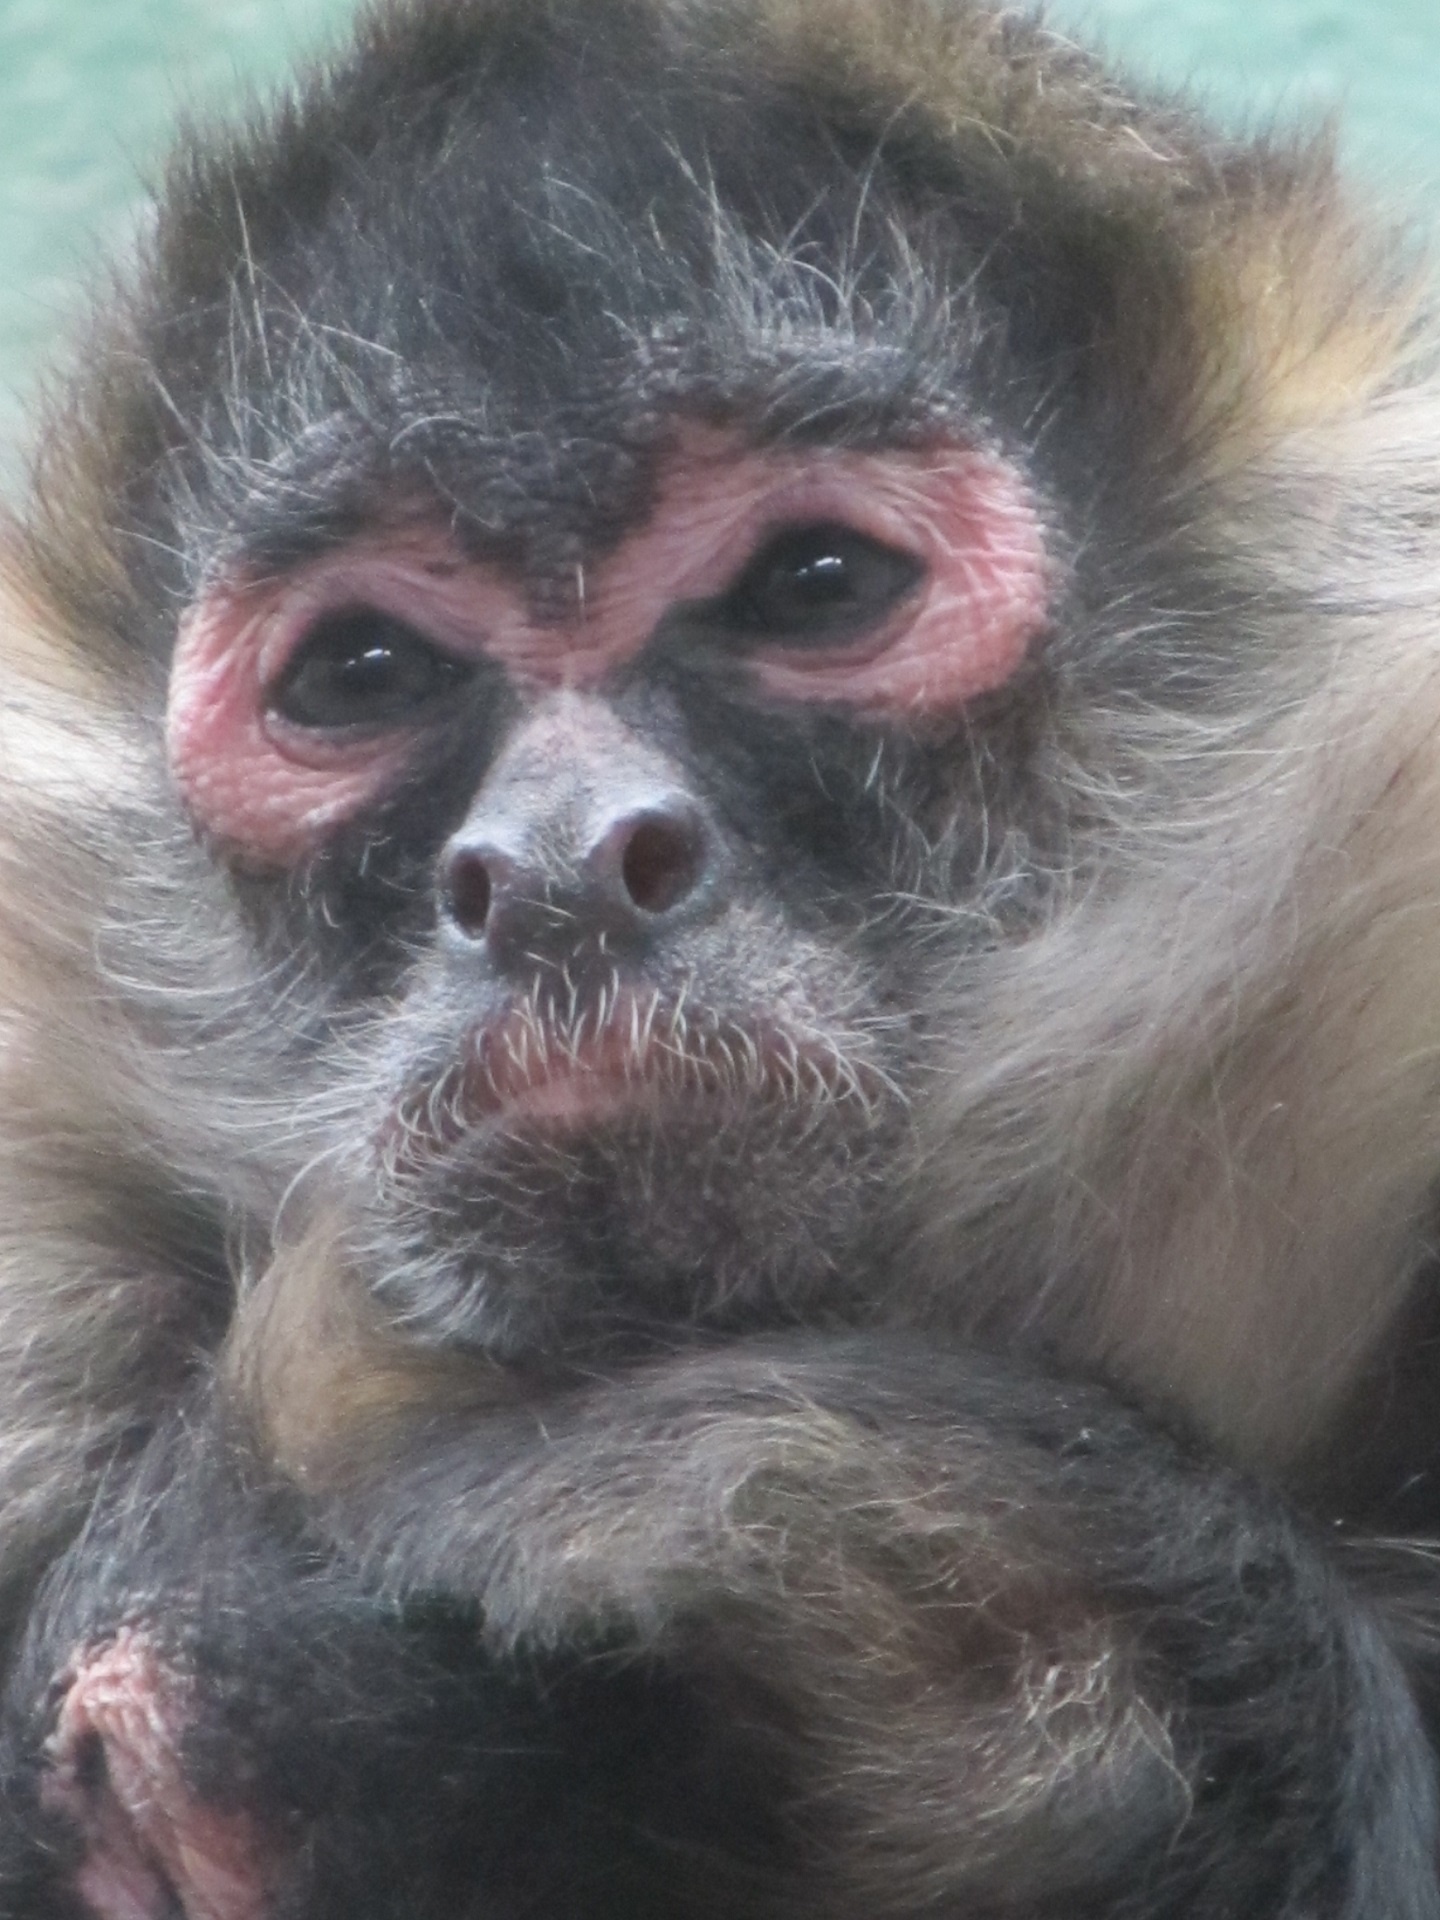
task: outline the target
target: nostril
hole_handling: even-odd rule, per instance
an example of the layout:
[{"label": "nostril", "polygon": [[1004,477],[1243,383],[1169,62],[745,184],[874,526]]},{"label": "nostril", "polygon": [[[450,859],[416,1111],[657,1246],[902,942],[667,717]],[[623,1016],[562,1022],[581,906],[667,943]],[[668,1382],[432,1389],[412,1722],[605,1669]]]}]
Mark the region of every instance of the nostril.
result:
[{"label": "nostril", "polygon": [[702,851],[698,833],[686,820],[646,817],[635,823],[625,844],[620,867],[621,881],[632,904],[643,911],[657,915],[675,907],[691,893],[701,877]]},{"label": "nostril", "polygon": [[454,924],[467,935],[477,939],[483,935],[490,914],[493,892],[491,872],[484,858],[474,852],[461,852],[453,857],[446,872],[443,894],[445,911]]},{"label": "nostril", "polygon": [[441,860],[437,877],[438,908],[444,924],[469,946],[483,947],[492,963],[503,967],[526,955],[572,948],[598,929],[618,933],[665,914],[685,901],[704,881],[711,842],[703,817],[686,801],[666,798],[657,803],[621,806],[604,820],[586,855],[578,861],[556,834],[552,846],[505,848],[489,835],[456,837]]}]

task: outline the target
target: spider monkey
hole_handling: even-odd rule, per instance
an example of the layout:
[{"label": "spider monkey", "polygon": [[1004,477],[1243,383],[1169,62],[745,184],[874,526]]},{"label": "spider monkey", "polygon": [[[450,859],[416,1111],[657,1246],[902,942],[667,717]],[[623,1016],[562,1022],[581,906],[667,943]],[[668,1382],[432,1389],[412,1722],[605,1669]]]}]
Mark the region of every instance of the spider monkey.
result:
[{"label": "spider monkey", "polygon": [[519,1915],[1436,1916],[1426,1557],[1384,1544],[1436,1522],[1432,1221],[1439,1146],[1435,388],[1421,264],[1349,202],[1323,141],[1229,141],[1179,101],[1148,99],[1034,20],[956,0],[391,0],[273,107],[182,142],[122,295],[97,304],[81,370],[41,428],[31,495],[9,532],[1,950],[8,1011],[0,1123],[0,1567],[11,1678],[0,1752],[0,1910],[17,1920],[252,1920]]}]

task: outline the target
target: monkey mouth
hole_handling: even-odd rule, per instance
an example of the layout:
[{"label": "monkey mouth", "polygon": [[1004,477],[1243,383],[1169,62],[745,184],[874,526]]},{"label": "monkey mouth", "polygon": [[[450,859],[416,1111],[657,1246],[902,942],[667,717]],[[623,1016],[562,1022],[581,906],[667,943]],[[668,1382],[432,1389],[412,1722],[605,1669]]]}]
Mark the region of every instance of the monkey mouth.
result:
[{"label": "monkey mouth", "polygon": [[727,1017],[661,996],[620,992],[598,1007],[564,1016],[528,1001],[470,1029],[452,1062],[424,1084],[407,1090],[395,1105],[392,1145],[399,1161],[441,1150],[482,1128],[565,1134],[586,1131],[633,1114],[688,1105],[788,1107],[809,1112],[843,1105],[866,1117],[896,1090],[872,1058],[858,1058],[834,1038],[777,1021]]}]

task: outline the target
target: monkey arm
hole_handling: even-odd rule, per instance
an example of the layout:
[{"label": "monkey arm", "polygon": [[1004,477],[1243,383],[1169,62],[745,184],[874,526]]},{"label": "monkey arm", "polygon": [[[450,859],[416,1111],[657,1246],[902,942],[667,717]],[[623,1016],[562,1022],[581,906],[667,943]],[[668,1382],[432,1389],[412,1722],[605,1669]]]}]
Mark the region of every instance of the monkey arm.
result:
[{"label": "monkey arm", "polygon": [[[667,1359],[522,1409],[430,1409],[380,1482],[353,1476],[299,1502],[264,1485],[231,1435],[190,1425],[162,1441],[41,1609],[11,1711],[12,1878],[34,1870],[35,1806],[74,1837],[78,1770],[62,1728],[118,1662],[133,1675],[125,1706],[159,1715],[168,1822],[190,1828],[187,1856],[226,1869],[252,1835],[247,1904],[229,1908],[164,1864],[145,1828],[155,1803],[118,1785],[135,1748],[101,1727],[108,1792],[189,1920],[245,1920],[274,1912],[389,1914],[384,1886],[403,1885],[405,1914],[517,1912],[858,1915],[1127,1913],[1418,1916],[1435,1914],[1433,1770],[1403,1675],[1377,1623],[1277,1503],[1177,1448],[1101,1395],[888,1336],[798,1337]],[[79,1823],[90,1886],[118,1870],[112,1806],[87,1803]]]},{"label": "monkey arm", "polygon": [[[818,1910],[905,1914],[940,1909],[1072,1912],[1078,1899],[1121,1910],[1138,1882],[1168,1911],[1206,1910],[1224,1884],[1235,1912],[1426,1912],[1434,1905],[1429,1768],[1405,1686],[1376,1626],[1277,1502],[1186,1454],[1105,1397],[976,1358],[868,1334],[841,1343],[802,1338],[668,1360],[545,1409],[539,1446],[527,1415],[497,1415],[483,1441],[484,1478],[477,1481],[475,1433],[432,1431],[375,1502],[339,1494],[329,1521],[375,1578],[394,1591],[458,1591],[479,1598],[488,1646],[503,1660],[530,1646],[574,1646],[598,1628],[723,1690],[739,1680],[772,1700],[772,1730],[801,1728],[787,1754],[818,1885],[835,1875]],[[934,1808],[951,1810],[937,1856]]]}]

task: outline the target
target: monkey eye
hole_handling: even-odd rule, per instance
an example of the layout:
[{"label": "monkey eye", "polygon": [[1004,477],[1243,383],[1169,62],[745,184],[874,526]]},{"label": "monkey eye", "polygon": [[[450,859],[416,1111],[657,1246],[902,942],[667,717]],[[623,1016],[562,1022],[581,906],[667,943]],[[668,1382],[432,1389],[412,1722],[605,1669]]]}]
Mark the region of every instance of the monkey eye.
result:
[{"label": "monkey eye", "polygon": [[446,653],[399,619],[371,607],[342,608],[320,618],[295,650],[268,696],[269,710],[295,725],[313,729],[382,729],[408,722],[471,676],[470,666]]},{"label": "monkey eye", "polygon": [[842,639],[876,624],[919,584],[925,571],[922,561],[841,523],[825,523],[783,529],[761,548],[720,603],[726,623],[741,633],[785,640]]}]

